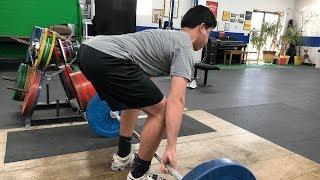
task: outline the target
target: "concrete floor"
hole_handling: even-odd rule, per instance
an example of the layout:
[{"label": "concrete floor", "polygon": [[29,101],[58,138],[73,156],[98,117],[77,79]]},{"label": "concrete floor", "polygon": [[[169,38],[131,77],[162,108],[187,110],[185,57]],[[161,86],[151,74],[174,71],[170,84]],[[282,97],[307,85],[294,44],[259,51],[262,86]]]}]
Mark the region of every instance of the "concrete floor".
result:
[{"label": "concrete floor", "polygon": [[[242,69],[224,70],[209,72],[208,82],[214,87],[204,88],[199,88],[187,91],[186,107],[190,110],[185,113],[205,124],[214,128],[216,132],[205,134],[195,135],[179,138],[178,154],[179,162],[179,170],[183,175],[200,163],[218,157],[227,157],[246,165],[260,179],[320,179],[319,161],[320,135],[320,115],[319,111],[320,105],[320,70],[312,67],[298,67],[284,68],[280,66],[275,68]],[[55,179],[63,178],[72,179],[123,179],[126,173],[111,173],[108,168],[114,148],[104,149],[31,160],[2,164],[0,170],[0,178],[5,179],[12,178],[35,179],[49,177]],[[19,103],[11,101],[7,90],[0,89],[0,98],[3,103],[0,112],[1,145],[0,158],[4,157],[7,132],[24,130],[20,115],[19,116],[20,107]],[[52,98],[65,96],[59,87],[58,79],[52,79],[53,87]],[[169,80],[164,78],[156,78],[155,82],[165,94],[169,85]],[[157,171],[158,164],[154,161],[152,170]],[[163,150],[165,141],[163,141],[159,149],[160,154]],[[1,72],[1,75],[6,74],[15,74],[11,72]],[[8,82],[0,81],[2,87]]]},{"label": "concrete floor", "polygon": [[[320,98],[320,69],[308,66],[274,66],[265,68],[229,69],[209,72],[208,83],[214,86],[210,87],[191,89],[187,90],[186,107],[191,110],[195,110],[200,109],[205,110],[223,119],[269,140],[288,149],[320,163]],[[169,79],[159,79],[157,83],[165,94]],[[202,83],[202,78],[198,82]]]},{"label": "concrete floor", "polygon": [[[216,129],[216,132],[187,136],[178,138],[177,155],[179,165],[177,170],[183,175],[190,171],[196,166],[206,161],[216,158],[221,158],[225,157],[238,162],[244,165],[253,172],[257,179],[320,179],[320,165],[310,160],[277,145],[223,120],[204,111],[195,111],[187,111],[185,114],[208,126]],[[114,147],[96,150],[62,155],[24,161],[9,163],[0,163],[0,179],[115,179],[113,180],[125,179],[127,171],[117,173],[111,172],[109,167],[111,163],[112,155],[116,150]],[[18,128],[9,130],[2,130],[0,134],[0,159],[4,157],[7,132],[19,131],[25,128]],[[159,173],[159,163],[153,159],[151,170],[155,172]],[[163,153],[167,140],[163,140],[158,149],[158,153]],[[132,149],[137,150],[139,145],[137,143]],[[173,178],[169,176],[163,176],[169,179]],[[49,126],[40,128],[51,128]]]}]

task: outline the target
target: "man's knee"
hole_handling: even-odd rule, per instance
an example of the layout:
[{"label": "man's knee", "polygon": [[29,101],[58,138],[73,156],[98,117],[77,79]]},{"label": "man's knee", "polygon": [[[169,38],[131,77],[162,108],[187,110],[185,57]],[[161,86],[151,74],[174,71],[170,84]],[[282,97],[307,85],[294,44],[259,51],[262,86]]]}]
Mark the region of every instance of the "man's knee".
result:
[{"label": "man's knee", "polygon": [[164,119],[166,110],[166,106],[167,100],[168,99],[164,98],[160,102],[154,105],[149,106],[145,108],[143,108],[143,111],[149,116],[151,116],[156,117],[160,119]]}]

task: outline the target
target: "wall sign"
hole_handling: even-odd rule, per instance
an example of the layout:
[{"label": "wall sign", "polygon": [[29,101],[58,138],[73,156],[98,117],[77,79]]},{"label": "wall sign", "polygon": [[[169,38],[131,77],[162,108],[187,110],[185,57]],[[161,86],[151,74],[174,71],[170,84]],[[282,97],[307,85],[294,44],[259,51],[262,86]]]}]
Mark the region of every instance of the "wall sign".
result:
[{"label": "wall sign", "polygon": [[206,4],[206,5],[212,12],[215,16],[216,17],[217,17],[218,9],[218,2],[207,1]]},{"label": "wall sign", "polygon": [[231,15],[230,11],[223,11],[223,13],[222,20],[225,21],[230,21],[230,17]]},{"label": "wall sign", "polygon": [[245,20],[251,20],[252,18],[252,12],[250,11],[246,11],[245,18]]},{"label": "wall sign", "polygon": [[159,23],[159,21],[160,19],[162,23],[163,13],[163,9],[153,9],[152,12],[152,23]]}]

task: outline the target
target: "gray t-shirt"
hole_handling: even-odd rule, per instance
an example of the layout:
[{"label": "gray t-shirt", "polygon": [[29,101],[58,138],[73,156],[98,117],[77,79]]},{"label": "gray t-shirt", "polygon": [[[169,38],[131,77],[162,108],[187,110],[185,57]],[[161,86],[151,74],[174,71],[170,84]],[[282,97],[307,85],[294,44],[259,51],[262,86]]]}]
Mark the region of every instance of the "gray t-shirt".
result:
[{"label": "gray t-shirt", "polygon": [[147,30],[135,33],[121,35],[99,36],[94,37],[82,43],[115,57],[126,59],[130,59],[137,63],[148,75],[153,76],[173,75],[185,78],[191,81],[192,69],[194,65],[193,52],[191,39],[187,33],[182,31],[155,29],[151,30]]}]

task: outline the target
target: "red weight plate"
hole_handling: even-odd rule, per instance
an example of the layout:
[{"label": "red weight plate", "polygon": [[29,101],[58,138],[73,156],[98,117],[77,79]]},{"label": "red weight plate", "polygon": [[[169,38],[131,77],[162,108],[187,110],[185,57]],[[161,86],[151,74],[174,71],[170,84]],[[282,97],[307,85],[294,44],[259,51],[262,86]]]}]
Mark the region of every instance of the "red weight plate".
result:
[{"label": "red weight plate", "polygon": [[58,68],[62,69],[62,72],[59,73],[59,77],[64,90],[69,100],[73,99],[75,98],[75,94],[72,86],[71,80],[67,71],[65,67],[66,66],[61,66]]},{"label": "red weight plate", "polygon": [[68,98],[73,99],[75,97],[75,93],[73,89],[71,80],[69,74],[73,73],[73,71],[71,67],[69,66],[71,65],[67,65],[65,69],[63,70],[63,74],[65,79],[66,87],[68,91],[70,97]]},{"label": "red weight plate", "polygon": [[92,84],[90,82],[89,85],[89,89],[88,87],[89,91],[89,98],[90,96],[89,102],[90,102],[92,98],[96,95],[96,91]]},{"label": "red weight plate", "polygon": [[83,91],[81,83],[79,76],[79,74],[83,74],[80,72],[74,72],[76,73],[71,73],[70,76],[75,92],[81,109],[82,110],[84,111],[85,107],[84,105],[85,103],[85,99],[83,95]]},{"label": "red weight plate", "polygon": [[34,69],[30,76],[29,87],[27,90],[22,107],[22,115],[25,116],[30,115],[34,109],[35,106],[38,100],[38,99],[40,92],[42,76],[40,71]]},{"label": "red weight plate", "polygon": [[79,72],[78,78],[81,83],[82,89],[82,96],[84,100],[83,103],[82,110],[85,111],[88,104],[89,103],[88,98],[89,98],[86,92],[86,85],[88,81],[85,77],[82,72],[80,74]]},{"label": "red weight plate", "polygon": [[72,43],[69,41],[63,41],[59,39],[59,42],[60,48],[62,52],[63,57],[65,62],[67,63],[71,62],[72,58],[73,60],[75,56],[75,54],[73,50]]},{"label": "red weight plate", "polygon": [[83,90],[83,92],[86,99],[86,105],[85,103],[86,107],[92,98],[96,93],[96,92],[93,86],[90,81],[88,81],[86,77],[82,74],[80,77],[82,80],[83,84],[82,84],[84,92]]},{"label": "red weight plate", "polygon": [[94,96],[96,95],[96,91],[92,84],[91,83],[91,82],[86,79],[85,76],[84,77],[87,81],[85,85],[85,91],[88,97],[88,103],[90,102],[93,97]]},{"label": "red weight plate", "polygon": [[53,51],[54,58],[57,66],[63,65],[62,54],[60,49],[58,43],[56,43],[54,48]]}]

